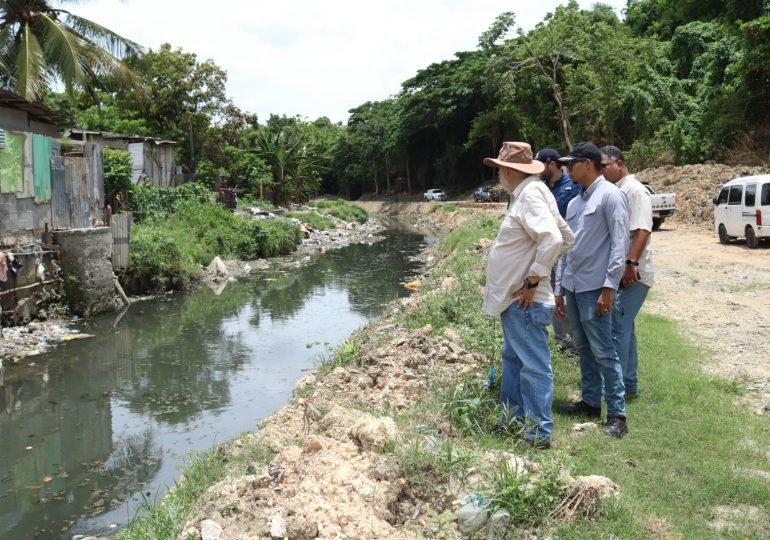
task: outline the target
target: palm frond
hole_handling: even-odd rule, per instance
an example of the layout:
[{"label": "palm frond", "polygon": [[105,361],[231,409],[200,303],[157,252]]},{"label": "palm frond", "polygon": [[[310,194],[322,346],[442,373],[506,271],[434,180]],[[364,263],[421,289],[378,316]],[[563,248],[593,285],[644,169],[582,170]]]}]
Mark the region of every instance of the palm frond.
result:
[{"label": "palm frond", "polygon": [[64,24],[84,38],[102,48],[114,56],[121,59],[130,56],[139,56],[143,54],[143,48],[135,42],[121,36],[113,31],[90,20],[73,14],[64,10],[58,10],[65,15],[65,19]]},{"label": "palm frond", "polygon": [[21,27],[21,38],[19,42],[15,60],[15,91],[24,98],[30,100],[40,100],[49,85],[50,75],[43,50],[37,38],[30,27],[29,23],[24,23]]},{"label": "palm frond", "polygon": [[126,90],[130,89],[137,91],[141,89],[142,85],[141,81],[137,75],[128,67],[128,65],[105,50],[97,47],[91,47],[86,51],[87,64],[94,80],[102,80],[108,77],[114,78],[121,82],[123,86]]},{"label": "palm frond", "polygon": [[85,42],[74,33],[46,14],[38,12],[35,23],[43,42],[43,49],[52,69],[59,74],[62,80],[68,88],[83,81],[85,77],[85,70],[87,59],[87,50]]},{"label": "palm frond", "polygon": [[[13,63],[13,60],[10,54],[13,49],[14,39],[12,29],[9,24],[0,29],[0,77],[6,79],[11,76],[11,67]],[[0,10],[2,5],[3,0],[0,0]]]}]

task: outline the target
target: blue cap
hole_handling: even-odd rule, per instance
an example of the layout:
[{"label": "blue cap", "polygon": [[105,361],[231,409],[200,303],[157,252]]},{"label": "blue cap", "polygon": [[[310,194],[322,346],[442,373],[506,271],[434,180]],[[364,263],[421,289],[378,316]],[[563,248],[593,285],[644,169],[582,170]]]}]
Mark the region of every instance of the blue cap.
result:
[{"label": "blue cap", "polygon": [[561,156],[555,149],[549,148],[542,149],[536,154],[535,159],[543,163],[546,163],[559,160]]}]

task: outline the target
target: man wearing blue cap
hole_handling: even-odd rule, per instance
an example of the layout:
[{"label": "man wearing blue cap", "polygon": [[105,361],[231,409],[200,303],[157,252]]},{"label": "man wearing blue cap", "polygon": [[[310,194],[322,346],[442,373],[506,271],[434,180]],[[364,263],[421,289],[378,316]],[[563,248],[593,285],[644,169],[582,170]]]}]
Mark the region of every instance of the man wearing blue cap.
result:
[{"label": "man wearing blue cap", "polygon": [[574,340],[580,359],[582,398],[580,402],[558,406],[557,410],[565,414],[600,417],[603,391],[607,407],[607,419],[603,431],[619,439],[628,432],[625,405],[625,390],[621,365],[612,336],[612,313],[614,298],[624,272],[628,246],[629,212],[627,200],[619,188],[604,179],[601,173],[602,154],[593,143],[577,143],[559,162],[565,163],[573,179],[581,185],[581,194],[569,203],[566,220],[574,234],[575,242],[558,264],[555,295],[556,313],[568,310]]},{"label": "man wearing blue cap", "polygon": [[[551,148],[543,148],[537,154],[534,158],[544,164],[544,170],[539,176],[546,184],[556,201],[559,212],[562,218],[566,218],[566,212],[569,202],[580,193],[581,186],[573,181],[567,172],[563,170],[559,162],[560,156],[559,152]],[[554,317],[552,322],[555,342],[558,347],[576,355],[577,350],[571,337],[571,329],[568,314],[563,317]],[[555,287],[555,266],[551,276],[551,286]]]}]

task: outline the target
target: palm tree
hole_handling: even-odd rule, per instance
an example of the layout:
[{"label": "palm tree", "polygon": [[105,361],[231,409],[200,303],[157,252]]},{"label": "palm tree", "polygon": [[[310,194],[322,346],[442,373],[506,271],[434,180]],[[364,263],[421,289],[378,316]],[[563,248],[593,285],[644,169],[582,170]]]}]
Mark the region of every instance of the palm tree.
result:
[{"label": "palm tree", "polygon": [[[0,85],[15,92],[28,100],[39,101],[55,81],[62,81],[69,96],[73,96],[75,89],[83,89],[94,95],[94,83],[110,75],[133,84],[136,79],[121,59],[141,54],[142,50],[139,45],[94,22],[52,5],[48,0],[0,0]],[[75,3],[79,0],[59,0],[58,4]]]}]

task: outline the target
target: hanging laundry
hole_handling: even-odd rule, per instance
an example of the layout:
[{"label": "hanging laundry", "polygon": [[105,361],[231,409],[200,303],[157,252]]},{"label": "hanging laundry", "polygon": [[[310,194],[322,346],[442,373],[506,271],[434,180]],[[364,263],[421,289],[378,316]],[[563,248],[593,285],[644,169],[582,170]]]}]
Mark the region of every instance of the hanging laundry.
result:
[{"label": "hanging laundry", "polygon": [[0,193],[12,193],[22,191],[23,187],[23,175],[22,170],[23,156],[24,134],[6,132],[6,146],[0,150]]},{"label": "hanging laundry", "polygon": [[41,204],[49,202],[51,197],[51,167],[52,139],[44,136],[33,134],[32,139],[35,203]]},{"label": "hanging laundry", "polygon": [[0,282],[7,282],[7,257],[5,253],[0,251]]},{"label": "hanging laundry", "polygon": [[0,148],[4,148],[6,144],[6,133],[4,129],[0,128]]},{"label": "hanging laundry", "polygon": [[36,273],[37,279],[41,282],[45,281],[45,268],[43,264],[40,260],[41,259],[36,259]]}]

